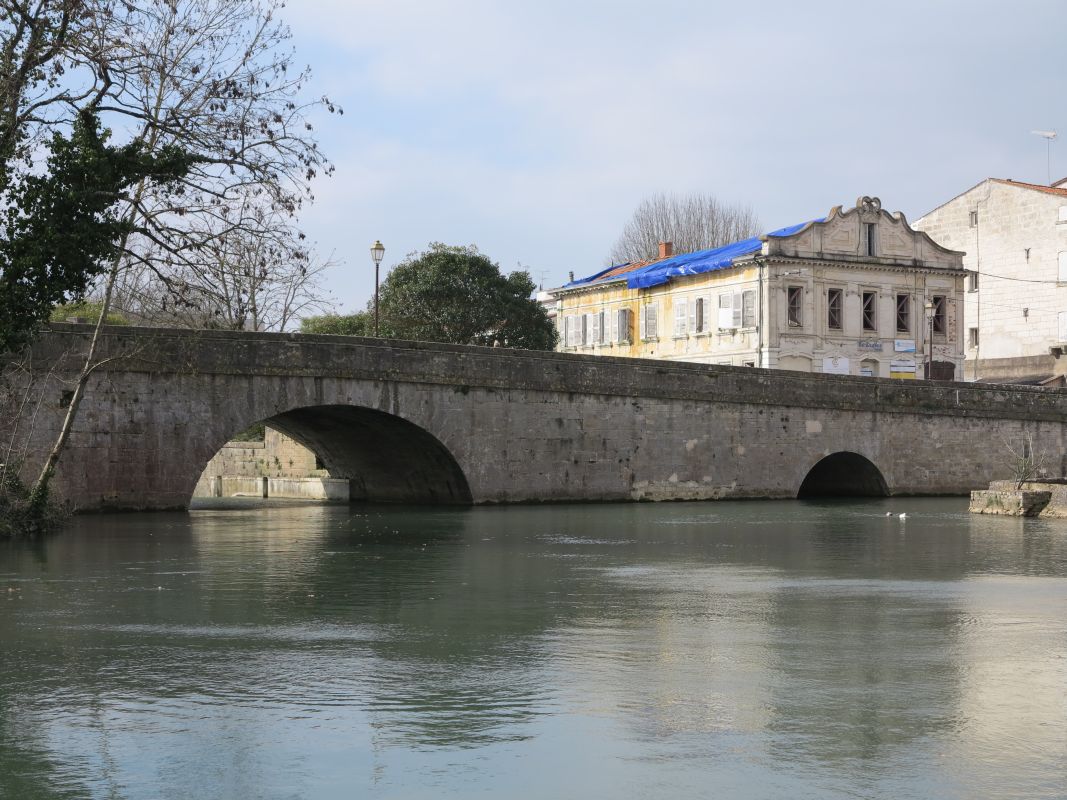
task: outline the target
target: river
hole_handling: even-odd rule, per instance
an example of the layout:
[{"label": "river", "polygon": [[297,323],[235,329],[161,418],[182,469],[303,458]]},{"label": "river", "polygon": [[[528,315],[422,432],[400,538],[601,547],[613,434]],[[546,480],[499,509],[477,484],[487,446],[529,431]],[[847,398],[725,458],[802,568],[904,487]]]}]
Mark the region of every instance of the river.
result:
[{"label": "river", "polygon": [[1067,797],[1067,522],[970,516],[962,499],[895,499],[820,503],[795,501],[436,509],[278,506],[74,518],[69,531],[40,543],[0,543],[0,797],[7,798],[515,798],[1036,798]]}]

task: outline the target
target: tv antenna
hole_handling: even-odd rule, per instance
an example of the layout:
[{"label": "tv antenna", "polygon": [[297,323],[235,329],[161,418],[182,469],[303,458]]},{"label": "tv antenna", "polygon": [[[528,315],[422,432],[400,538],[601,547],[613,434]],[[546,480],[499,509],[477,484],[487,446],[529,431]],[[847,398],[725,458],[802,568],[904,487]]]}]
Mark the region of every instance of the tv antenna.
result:
[{"label": "tv antenna", "polygon": [[1048,185],[1051,186],[1050,150],[1052,141],[1057,138],[1057,132],[1054,130],[1033,130],[1031,133],[1046,139],[1047,172],[1048,174]]}]

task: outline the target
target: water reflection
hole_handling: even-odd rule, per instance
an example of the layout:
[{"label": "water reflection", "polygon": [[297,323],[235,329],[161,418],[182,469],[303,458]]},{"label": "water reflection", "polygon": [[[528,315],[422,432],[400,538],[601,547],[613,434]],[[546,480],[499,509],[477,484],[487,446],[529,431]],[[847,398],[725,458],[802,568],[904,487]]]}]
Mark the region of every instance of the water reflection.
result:
[{"label": "water reflection", "polygon": [[[295,507],[77,519],[75,530],[36,547],[0,544],[0,797],[155,796],[186,797],[267,797],[430,796],[478,793],[514,796],[704,795],[709,785],[735,796],[979,796],[995,785],[997,796],[1057,796],[1065,785],[1067,646],[1067,523],[968,516],[959,500],[737,503],[455,510]],[[884,515],[907,507],[907,522]]]}]

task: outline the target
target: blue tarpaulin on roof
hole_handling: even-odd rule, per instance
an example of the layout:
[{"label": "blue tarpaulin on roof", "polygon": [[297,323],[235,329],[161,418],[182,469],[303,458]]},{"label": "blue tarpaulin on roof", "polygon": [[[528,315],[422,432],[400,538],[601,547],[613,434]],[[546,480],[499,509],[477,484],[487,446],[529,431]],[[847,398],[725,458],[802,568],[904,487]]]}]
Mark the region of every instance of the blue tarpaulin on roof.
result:
[{"label": "blue tarpaulin on roof", "polygon": [[[631,288],[646,288],[666,283],[676,276],[694,275],[731,267],[737,259],[760,252],[762,245],[760,237],[754,237],[717,248],[674,256],[635,270],[626,276],[627,286]],[[792,235],[810,223],[806,222],[769,232],[767,236],[784,237]],[[568,288],[594,283],[609,270],[602,270],[594,275],[567,284]],[[823,218],[813,222],[823,222]]]}]

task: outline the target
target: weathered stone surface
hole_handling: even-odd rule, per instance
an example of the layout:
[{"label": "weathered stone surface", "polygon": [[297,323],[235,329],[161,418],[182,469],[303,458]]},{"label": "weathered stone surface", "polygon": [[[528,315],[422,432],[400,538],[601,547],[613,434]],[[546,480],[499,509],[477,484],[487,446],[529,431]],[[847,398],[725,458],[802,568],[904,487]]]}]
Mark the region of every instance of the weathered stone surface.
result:
[{"label": "weathered stone surface", "polygon": [[1050,491],[1005,489],[991,490],[972,491],[969,509],[971,513],[1013,516],[1037,516],[1047,505],[1051,495]]},{"label": "weathered stone surface", "polygon": [[[1006,474],[1003,442],[1030,430],[1048,456],[1064,454],[1067,393],[1022,387],[900,381],[691,364],[329,336],[113,328],[106,331],[101,357],[110,359],[94,373],[55,486],[80,509],[185,507],[205,464],[236,433],[263,419],[316,452],[334,478],[351,478],[353,499],[478,503],[793,497],[812,466],[829,454],[856,452],[878,467],[890,494],[964,494]],[[35,369],[57,365],[70,376],[89,340],[88,328],[57,324],[34,348]],[[45,453],[62,420],[65,386],[51,378],[42,382],[42,405],[30,438],[31,452]]]}]

